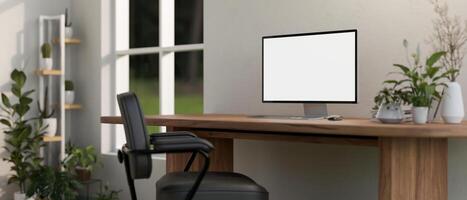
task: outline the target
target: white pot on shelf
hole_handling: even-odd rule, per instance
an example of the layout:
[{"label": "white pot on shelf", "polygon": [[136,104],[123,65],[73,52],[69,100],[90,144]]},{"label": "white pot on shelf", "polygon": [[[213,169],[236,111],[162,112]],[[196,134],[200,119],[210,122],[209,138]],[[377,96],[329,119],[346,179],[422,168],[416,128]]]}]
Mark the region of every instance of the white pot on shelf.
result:
[{"label": "white pot on shelf", "polygon": [[442,102],[442,110],[441,115],[445,123],[454,124],[456,124],[461,123],[464,118],[464,109],[462,92],[460,84],[456,82],[449,82],[448,84],[447,82],[447,87],[444,92]]},{"label": "white pot on shelf", "polygon": [[65,103],[68,104],[73,104],[74,102],[75,96],[75,92],[73,91],[65,91]]},{"label": "white pot on shelf", "polygon": [[67,26],[66,28],[65,26],[65,37],[68,38],[72,38],[73,36],[73,28],[71,26]]},{"label": "white pot on shelf", "polygon": [[53,65],[53,61],[52,58],[41,58],[40,63],[41,67],[44,69],[48,69],[48,70],[52,69]]},{"label": "white pot on shelf", "polygon": [[47,119],[43,119],[43,126],[45,127],[44,131],[47,136],[55,136],[57,131],[57,118],[45,118]]},{"label": "white pot on shelf", "polygon": [[426,124],[428,119],[428,107],[413,107],[412,112],[412,119],[415,124]]}]

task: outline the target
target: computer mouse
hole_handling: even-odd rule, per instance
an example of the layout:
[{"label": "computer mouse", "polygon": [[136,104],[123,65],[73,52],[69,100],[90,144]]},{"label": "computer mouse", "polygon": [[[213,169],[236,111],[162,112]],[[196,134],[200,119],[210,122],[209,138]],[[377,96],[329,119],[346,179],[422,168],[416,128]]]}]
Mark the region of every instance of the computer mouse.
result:
[{"label": "computer mouse", "polygon": [[329,115],[331,116],[327,116],[326,119],[330,121],[339,121],[343,120],[343,117],[339,115]]}]

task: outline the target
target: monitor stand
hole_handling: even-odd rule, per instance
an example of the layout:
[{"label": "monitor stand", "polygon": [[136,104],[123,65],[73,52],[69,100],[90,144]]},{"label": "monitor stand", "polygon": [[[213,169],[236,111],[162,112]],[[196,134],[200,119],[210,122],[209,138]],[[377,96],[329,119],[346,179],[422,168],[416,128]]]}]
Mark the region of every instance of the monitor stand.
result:
[{"label": "monitor stand", "polygon": [[304,118],[321,118],[326,117],[328,116],[327,109],[327,105],[325,104],[307,103],[304,103],[303,108],[304,106]]},{"label": "monitor stand", "polygon": [[296,116],[276,115],[256,115],[250,116],[248,117],[256,118],[277,119],[292,119],[296,120],[321,119],[328,116],[327,113],[327,108],[326,104],[305,103],[304,106],[304,116]]}]

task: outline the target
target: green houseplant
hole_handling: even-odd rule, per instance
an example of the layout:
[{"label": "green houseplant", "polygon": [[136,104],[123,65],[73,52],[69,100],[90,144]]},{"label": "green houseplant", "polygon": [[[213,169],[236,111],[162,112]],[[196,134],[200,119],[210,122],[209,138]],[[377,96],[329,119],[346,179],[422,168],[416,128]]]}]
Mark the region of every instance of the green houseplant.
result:
[{"label": "green houseplant", "polygon": [[12,165],[11,169],[14,173],[8,180],[8,184],[18,184],[20,191],[15,194],[14,200],[25,199],[25,195],[26,183],[30,174],[30,170],[35,166],[39,165],[42,160],[38,154],[40,146],[42,145],[41,130],[36,128],[34,122],[38,122],[33,118],[27,119],[30,108],[30,104],[34,101],[29,96],[35,91],[33,90],[23,91],[27,80],[27,75],[22,71],[16,69],[12,71],[10,76],[12,81],[11,90],[13,97],[9,97],[3,93],[1,94],[2,102],[0,107],[4,114],[0,115],[0,123],[5,126],[4,133],[6,134],[5,141],[6,145],[4,148],[9,155],[3,159]]},{"label": "green houseplant", "polygon": [[[427,122],[428,116],[428,111],[434,101],[439,101],[441,98],[441,94],[440,89],[445,86],[443,79],[448,77],[449,72],[442,72],[442,66],[436,65],[441,58],[447,53],[445,52],[436,52],[429,56],[423,64],[420,60],[420,52],[417,47],[417,52],[411,55],[413,61],[407,66],[400,64],[393,64],[399,70],[395,73],[402,75],[402,80],[389,80],[386,82],[392,83],[406,93],[407,102],[413,106],[412,112],[413,116],[413,121],[417,124],[423,124]],[[407,50],[408,46],[408,42],[404,39],[404,46]]]},{"label": "green houseplant", "polygon": [[53,64],[52,55],[52,47],[50,43],[44,43],[43,45],[42,43],[41,50],[42,57],[40,60],[41,67],[48,70],[52,69]]},{"label": "green houseplant", "polygon": [[96,199],[97,200],[119,200],[119,198],[118,196],[121,191],[122,190],[115,191],[117,190],[110,190],[110,189],[107,183],[104,187],[104,191],[100,193],[97,194]]},{"label": "green houseplant", "polygon": [[95,150],[94,146],[89,146],[82,148],[76,147],[70,144],[67,145],[66,153],[67,155],[63,162],[64,167],[69,171],[76,173],[78,180],[82,181],[86,181],[90,180],[92,170],[93,170],[94,166],[98,164],[97,156]]},{"label": "green houseplant", "polygon": [[54,113],[54,109],[49,110],[50,105],[49,104],[48,91],[48,87],[45,88],[44,97],[44,101],[43,108],[41,108],[41,106],[39,102],[38,101],[38,106],[40,115],[39,116],[43,124],[43,128],[46,135],[51,136],[55,136],[57,132],[57,118],[53,118]]},{"label": "green houseplant", "polygon": [[[392,87],[385,87],[381,90],[378,93],[374,98],[375,105],[373,108],[373,112],[375,113],[375,117],[380,121],[384,123],[399,123],[403,121],[404,114],[401,107],[404,102],[407,102],[407,93],[400,89],[398,89],[394,83]],[[386,81],[385,84],[391,84],[390,81]]]},{"label": "green houseplant", "polygon": [[27,191],[27,196],[31,198],[34,194],[36,200],[75,200],[78,195],[77,191],[82,185],[77,181],[73,175],[66,171],[61,171],[53,168],[49,166],[40,166],[40,167],[31,172],[31,184],[29,184]]},{"label": "green houseplant", "polygon": [[65,103],[68,104],[73,104],[74,102],[75,96],[74,87],[74,83],[70,80],[66,80],[65,83]]}]

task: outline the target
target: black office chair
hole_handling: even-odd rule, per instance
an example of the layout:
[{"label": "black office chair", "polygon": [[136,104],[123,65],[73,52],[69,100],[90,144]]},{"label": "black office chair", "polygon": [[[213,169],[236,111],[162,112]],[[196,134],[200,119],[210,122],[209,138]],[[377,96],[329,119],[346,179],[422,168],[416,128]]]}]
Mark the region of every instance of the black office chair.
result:
[{"label": "black office chair", "polygon": [[[158,133],[148,136],[143,115],[137,98],[134,93],[122,93],[117,98],[124,124],[126,138],[127,142],[118,153],[119,162],[124,163],[132,200],[137,200],[134,184],[134,179],[146,179],[150,177],[152,169],[152,165],[151,154],[168,153],[192,153],[183,172],[168,173],[156,182],[156,200],[268,200],[268,193],[264,188],[248,177],[242,174],[227,172],[207,172],[209,167],[209,152],[214,148],[212,144],[206,140],[199,138],[195,135],[189,132]],[[188,172],[197,154],[201,154],[204,158],[204,166],[200,172]]]}]

